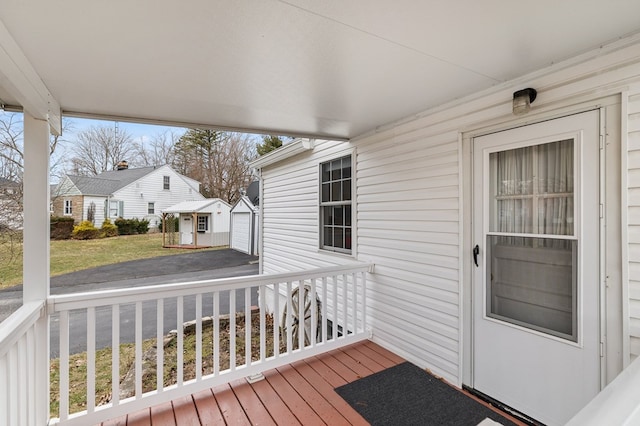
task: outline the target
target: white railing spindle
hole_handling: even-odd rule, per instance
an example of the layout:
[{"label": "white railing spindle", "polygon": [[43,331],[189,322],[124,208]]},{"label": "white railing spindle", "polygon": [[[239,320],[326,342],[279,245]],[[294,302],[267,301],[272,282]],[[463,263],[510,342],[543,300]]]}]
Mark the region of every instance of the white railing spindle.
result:
[{"label": "white railing spindle", "polygon": [[252,362],[252,349],[251,340],[252,324],[251,301],[250,299],[251,295],[251,287],[246,287],[244,296],[245,306],[245,365],[250,366]]},{"label": "white railing spindle", "polygon": [[275,282],[273,293],[275,295],[274,300],[274,306],[272,319],[273,323],[274,349],[274,357],[277,359],[280,355],[280,320],[279,315],[280,311],[280,307],[279,303],[280,299],[280,284]]},{"label": "white railing spindle", "polygon": [[219,292],[217,291],[213,293],[213,331],[214,359],[213,372],[214,376],[218,376],[220,372],[220,323],[219,318],[220,314],[219,303]]},{"label": "white railing spindle", "polygon": [[184,322],[184,296],[179,296],[176,301],[177,305],[177,363],[176,367],[177,373],[177,382],[178,386],[182,386],[184,379],[184,330],[182,326]]},{"label": "white railing spindle", "polygon": [[164,299],[158,299],[156,311],[157,311],[156,328],[156,380],[156,387],[158,392],[162,392],[164,388]]},{"label": "white railing spindle", "polygon": [[322,277],[322,300],[323,302],[321,306],[322,330],[321,342],[325,342],[328,340],[327,337],[327,302],[328,298],[327,297],[328,290],[327,292],[327,277]]},{"label": "white railing spindle", "polygon": [[202,379],[202,294],[198,293],[196,296],[196,380],[199,381]]},{"label": "white railing spindle", "polygon": [[135,398],[138,399],[142,397],[142,326],[142,302],[138,301],[135,305]]},{"label": "white railing spindle", "polygon": [[230,290],[229,295],[229,334],[230,342],[229,346],[230,358],[230,370],[235,372],[236,366],[236,353],[237,355],[236,346],[236,290]]},{"label": "white railing spindle", "polygon": [[87,361],[87,397],[86,404],[88,413],[92,413],[95,409],[95,371],[96,363],[95,365],[96,329],[96,325],[95,308],[90,306],[87,310]]},{"label": "white railing spindle", "polygon": [[[266,358],[266,308],[264,298],[260,298],[259,301],[260,339],[260,362],[264,362]],[[266,286],[260,286],[259,291],[261,294],[265,294],[266,290]]]},{"label": "white railing spindle", "polygon": [[120,365],[120,358],[119,354],[120,344],[120,307],[117,303],[112,306],[112,406],[118,406],[120,401],[119,396],[120,389],[119,385],[120,375],[119,369]]},{"label": "white railing spindle", "polygon": [[59,366],[60,379],[59,380],[59,388],[60,396],[59,409],[60,419],[65,421],[68,417],[69,409],[69,311],[61,311],[59,319],[59,328],[60,336],[59,349],[60,353]]},{"label": "white railing spindle", "polygon": [[315,347],[317,338],[317,326],[318,322],[316,304],[316,278],[312,278],[310,286],[310,305],[311,315],[310,343],[311,347]]}]

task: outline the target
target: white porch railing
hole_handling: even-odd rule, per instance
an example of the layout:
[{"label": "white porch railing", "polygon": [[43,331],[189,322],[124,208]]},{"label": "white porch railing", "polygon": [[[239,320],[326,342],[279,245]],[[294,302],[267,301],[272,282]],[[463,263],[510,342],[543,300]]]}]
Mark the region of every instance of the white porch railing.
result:
[{"label": "white porch railing", "polygon": [[[366,315],[366,274],[371,265],[359,264],[282,274],[253,276],[67,295],[53,296],[49,298],[49,314],[59,314],[60,342],[59,418],[51,422],[63,425],[81,425],[92,424],[167,401],[243,377],[249,376],[368,338]],[[69,371],[70,367],[70,326],[79,326],[86,327],[86,411],[70,413]],[[96,401],[96,311],[111,310],[111,400],[100,405]],[[135,347],[135,382],[133,396],[120,398],[120,348],[121,310],[130,310],[132,304],[134,309]],[[143,304],[155,306],[156,337],[155,378],[153,389],[143,389]],[[176,303],[177,334],[176,339],[175,384],[165,384],[165,367],[167,363],[164,346],[165,307]],[[195,297],[195,377],[187,377],[184,370],[185,336],[182,325],[185,319],[185,300]],[[252,336],[252,326],[242,327],[252,319],[251,294],[259,293],[258,319],[260,336]],[[221,301],[229,299],[228,342],[223,342],[221,324]],[[211,324],[206,336],[213,338],[207,348],[207,358],[203,358],[203,317],[210,316]],[[229,366],[221,364],[222,346],[228,347]],[[278,329],[282,309],[286,312],[283,322],[286,332],[281,336]],[[269,345],[266,331],[269,326],[273,327],[273,346]],[[297,336],[293,335],[298,318],[305,318],[306,327],[297,327]],[[244,306],[236,322],[236,302]],[[297,291],[292,301],[292,292],[301,285],[306,291]],[[312,309],[314,300],[319,300],[319,310]],[[237,347],[243,335],[245,348]],[[271,301],[270,307],[265,302],[269,293]],[[297,342],[305,342],[300,348]]]},{"label": "white porch railing", "polygon": [[38,392],[39,389],[46,389],[48,382],[48,369],[40,356],[46,356],[48,352],[47,331],[48,323],[44,301],[26,303],[8,318],[0,324],[0,425],[41,425],[43,420],[48,418],[48,393]]},{"label": "white porch railing", "polygon": [[607,425],[627,426],[640,425],[640,358],[637,358],[567,423],[567,426],[596,426]]}]

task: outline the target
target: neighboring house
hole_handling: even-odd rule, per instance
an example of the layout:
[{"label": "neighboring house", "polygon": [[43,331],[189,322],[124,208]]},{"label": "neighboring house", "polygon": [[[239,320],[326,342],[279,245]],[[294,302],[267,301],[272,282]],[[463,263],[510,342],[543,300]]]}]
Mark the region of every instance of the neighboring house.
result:
[{"label": "neighboring house", "polygon": [[180,245],[186,246],[203,247],[225,246],[229,244],[229,223],[231,206],[224,201],[217,198],[194,201],[184,201],[170,207],[162,211],[164,218],[168,215],[177,215],[179,218]]},{"label": "neighboring house", "polygon": [[252,191],[258,187],[258,182],[254,182],[241,197],[231,210],[230,248],[252,255],[259,255],[259,205],[259,197],[257,191]]},{"label": "neighboring house", "polygon": [[[298,140],[253,162],[262,179],[261,272],[266,274],[344,264],[356,260],[376,264],[369,282],[367,308],[375,341],[454,384],[467,385],[546,424],[565,424],[640,354],[640,124],[640,91],[639,44],[588,60],[566,64],[520,79],[514,84],[413,117],[346,142]],[[527,114],[514,116],[510,94],[526,87],[542,89]]]},{"label": "neighboring house", "polygon": [[94,210],[94,224],[99,227],[106,217],[114,220],[120,217],[146,219],[150,221],[149,227],[160,227],[163,210],[179,202],[189,200],[201,200],[205,198],[199,192],[199,182],[177,173],[168,165],[129,169],[123,161],[117,170],[104,172],[95,176],[81,176],[67,175],[56,188],[52,198],[53,214],[57,216],[72,216],[76,222],[87,220],[89,211]]},{"label": "neighboring house", "polygon": [[20,184],[12,180],[0,177],[0,228],[5,227],[12,229],[22,229],[23,223],[22,198],[20,192]]}]

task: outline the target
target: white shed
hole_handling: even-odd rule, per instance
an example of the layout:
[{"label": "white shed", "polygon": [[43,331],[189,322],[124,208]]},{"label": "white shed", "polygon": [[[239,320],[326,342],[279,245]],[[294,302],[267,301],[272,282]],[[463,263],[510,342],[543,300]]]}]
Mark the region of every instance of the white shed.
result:
[{"label": "white shed", "polygon": [[259,208],[253,204],[247,196],[242,196],[238,202],[234,206],[231,211],[230,248],[252,255],[257,255],[259,251],[258,249],[259,227]]},{"label": "white shed", "polygon": [[230,205],[221,199],[214,198],[196,201],[185,201],[174,205],[164,211],[163,217],[166,220],[168,214],[178,215],[179,219],[179,244],[182,246],[192,246],[199,247],[220,246],[229,245],[230,213],[231,209]]}]

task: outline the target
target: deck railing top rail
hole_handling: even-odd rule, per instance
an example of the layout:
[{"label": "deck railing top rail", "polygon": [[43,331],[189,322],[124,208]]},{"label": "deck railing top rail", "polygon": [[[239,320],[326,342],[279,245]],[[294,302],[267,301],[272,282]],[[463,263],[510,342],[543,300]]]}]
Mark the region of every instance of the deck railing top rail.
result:
[{"label": "deck railing top rail", "polygon": [[163,298],[167,298],[183,296],[215,290],[222,291],[244,288],[250,286],[258,286],[320,278],[326,276],[357,272],[370,272],[374,265],[368,263],[356,262],[344,265],[275,274],[268,274],[186,282],[118,289],[49,296],[48,302],[49,313],[53,313],[68,310],[102,306],[117,303],[127,303],[157,299],[159,291]]}]

